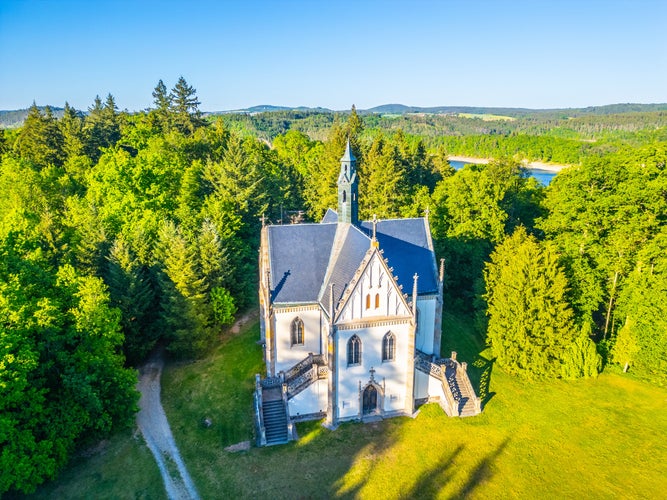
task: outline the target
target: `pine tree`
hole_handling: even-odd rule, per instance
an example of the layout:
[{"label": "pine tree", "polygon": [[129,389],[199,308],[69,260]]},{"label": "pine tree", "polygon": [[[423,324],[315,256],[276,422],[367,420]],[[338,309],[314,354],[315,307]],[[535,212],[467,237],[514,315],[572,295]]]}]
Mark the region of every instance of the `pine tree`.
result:
[{"label": "pine tree", "polygon": [[158,336],[155,327],[155,294],[152,288],[147,269],[140,265],[122,239],[116,239],[112,245],[109,252],[107,265],[104,271],[104,278],[109,290],[112,305],[121,311],[121,324],[124,335],[123,347],[127,360],[133,365],[143,360],[156,344]]},{"label": "pine tree", "polygon": [[495,249],[485,270],[486,294],[488,321],[487,341],[492,348],[498,364],[510,373],[531,378],[589,375],[596,371],[598,363],[597,354],[592,359],[588,352],[595,349],[591,341],[575,328],[572,310],[567,301],[567,280],[557,261],[557,257],[552,247],[540,245],[534,237],[528,235],[522,226]]},{"label": "pine tree", "polygon": [[50,165],[61,166],[64,160],[63,146],[64,144],[63,137],[57,122],[48,106],[45,109],[44,114],[41,113],[34,102],[20,131],[14,146],[15,151],[18,156],[31,162],[36,168],[43,168]]},{"label": "pine tree", "polygon": [[100,96],[96,96],[92,107],[91,107],[85,121],[84,128],[86,135],[86,153],[95,163],[101,155],[101,149],[110,147],[116,144],[120,138],[120,121],[114,97],[109,93],[103,106]]},{"label": "pine tree", "polygon": [[169,98],[171,104],[171,108],[174,127],[184,135],[192,135],[196,129],[202,127],[205,123],[198,108],[200,103],[197,98],[196,91],[192,86],[188,85],[185,79],[181,76],[178,80],[175,86],[171,91]]},{"label": "pine tree", "polygon": [[162,80],[160,79],[152,94],[154,100],[153,102],[155,107],[154,112],[163,131],[165,132],[170,129],[171,113],[171,97],[167,90],[166,86]]},{"label": "pine tree", "polygon": [[194,248],[186,240],[173,222],[165,222],[159,233],[159,244],[158,253],[163,269],[160,280],[163,322],[172,336],[169,350],[177,355],[185,357],[199,354],[209,347],[213,332],[211,328],[212,318],[212,311],[208,302],[205,279],[202,275],[199,260]]}]

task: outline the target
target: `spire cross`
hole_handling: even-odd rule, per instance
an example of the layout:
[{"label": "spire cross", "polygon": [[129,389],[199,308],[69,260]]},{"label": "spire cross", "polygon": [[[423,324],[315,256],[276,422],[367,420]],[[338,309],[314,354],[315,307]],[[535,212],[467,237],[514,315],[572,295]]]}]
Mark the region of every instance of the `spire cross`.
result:
[{"label": "spire cross", "polygon": [[370,376],[370,380],[374,382],[374,375],[376,371],[372,366],[370,370],[369,369]]},{"label": "spire cross", "polygon": [[373,232],[372,236],[373,240],[376,240],[376,231],[378,220],[376,214],[374,214],[373,217],[372,221],[373,227]]}]

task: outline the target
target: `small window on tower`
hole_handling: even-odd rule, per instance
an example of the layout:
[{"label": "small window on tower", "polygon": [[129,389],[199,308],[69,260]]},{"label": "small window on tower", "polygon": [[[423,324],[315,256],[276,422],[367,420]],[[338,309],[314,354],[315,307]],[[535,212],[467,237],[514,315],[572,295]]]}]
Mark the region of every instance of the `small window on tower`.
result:
[{"label": "small window on tower", "polygon": [[346,191],[343,191],[343,203],[347,202],[346,201]]}]

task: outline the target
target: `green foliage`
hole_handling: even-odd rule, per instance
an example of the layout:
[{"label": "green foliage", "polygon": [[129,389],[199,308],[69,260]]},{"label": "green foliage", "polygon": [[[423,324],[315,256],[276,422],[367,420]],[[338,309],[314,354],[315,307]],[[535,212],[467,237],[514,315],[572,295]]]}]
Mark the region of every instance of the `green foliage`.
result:
[{"label": "green foliage", "polygon": [[137,374],[123,367],[123,357],[116,353],[122,341],[119,326],[119,311],[109,306],[109,298],[103,283],[97,278],[81,276],[70,266],[65,265],[56,270],[47,263],[35,243],[19,243],[20,235],[14,234],[1,242],[0,250],[0,367],[0,493],[12,490],[29,492],[46,479],[52,478],[65,463],[78,443],[105,435],[118,427],[128,425],[135,411],[136,395],[134,388]]},{"label": "green foliage", "polygon": [[446,175],[436,186],[432,196],[430,221],[437,252],[446,259],[447,267],[445,288],[448,300],[469,311],[478,307],[478,297],[480,292],[483,267],[493,249],[515,226],[522,225],[530,229],[534,224],[534,218],[539,212],[538,204],[541,199],[541,188],[512,160],[494,161],[488,165],[467,165],[458,172]]},{"label": "green foliage", "polygon": [[520,226],[495,249],[485,270],[485,275],[488,322],[487,339],[500,366],[510,373],[531,378],[591,376],[597,373],[598,363],[594,345],[575,328],[573,313],[566,300],[567,280],[557,262],[557,256],[551,246],[540,244]]},{"label": "green foliage", "polygon": [[43,115],[34,102],[29,111],[26,120],[17,137],[14,147],[15,154],[21,158],[33,163],[38,168],[54,165],[58,166],[62,165],[64,158],[63,148],[64,144],[64,139],[57,122],[48,106]]},{"label": "green foliage", "polygon": [[[548,214],[539,225],[549,239],[555,242],[564,258],[569,280],[572,285],[571,299],[579,325],[589,324],[598,338],[606,338],[612,332],[615,306],[629,274],[636,265],[638,254],[660,230],[667,217],[667,201],[663,195],[667,186],[665,167],[667,159],[667,144],[656,144],[637,149],[626,149],[603,157],[587,159],[580,167],[568,169],[557,176],[547,191],[545,204]],[[626,320],[622,317],[618,326]]]},{"label": "green foliage", "polygon": [[123,347],[126,358],[132,365],[136,365],[143,360],[154,347],[158,338],[158,333],[156,327],[156,299],[154,290],[146,267],[140,264],[127,245],[122,239],[116,239],[111,247],[107,258],[108,262],[104,270],[104,279],[109,288],[112,305],[118,308],[121,313],[121,324],[124,337]]},{"label": "green foliage", "polygon": [[211,303],[215,319],[218,325],[224,326],[232,323],[238,308],[234,305],[234,300],[230,293],[225,289],[221,287],[216,287],[211,289],[210,296]]},{"label": "green foliage", "polygon": [[667,383],[667,256],[667,232],[663,229],[659,235],[645,245],[638,255],[636,267],[630,274],[619,298],[617,315],[623,322],[615,338],[611,354],[613,361],[619,363],[623,366],[629,365],[637,373],[661,384]]},{"label": "green foliage", "polygon": [[170,121],[174,128],[183,134],[190,135],[194,133],[196,129],[204,125],[204,122],[201,117],[201,112],[198,108],[200,103],[197,98],[195,89],[187,83],[185,79],[181,76],[172,90],[167,99],[164,95],[163,90],[164,84],[160,85],[161,81],[159,82],[154,95],[159,112],[164,110],[163,105],[168,104],[171,114]]}]

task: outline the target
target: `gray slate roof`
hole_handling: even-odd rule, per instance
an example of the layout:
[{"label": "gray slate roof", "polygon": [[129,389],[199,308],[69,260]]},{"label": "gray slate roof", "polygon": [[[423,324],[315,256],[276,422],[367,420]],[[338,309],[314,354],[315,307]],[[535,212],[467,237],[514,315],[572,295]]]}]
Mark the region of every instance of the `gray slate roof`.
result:
[{"label": "gray slate roof", "polygon": [[336,230],[337,224],[297,224],[293,225],[268,226],[268,240],[271,274],[270,278],[272,301],[282,303],[303,303],[316,301],[324,279]]},{"label": "gray slate roof", "polygon": [[[371,245],[372,223],[367,220],[358,226],[334,223],[335,211],[328,210],[321,224],[299,224],[268,227],[268,236],[271,272],[271,293],[273,303],[309,303],[320,302],[325,310],[329,309],[329,284],[334,283],[334,299],[338,302]],[[411,293],[414,273],[419,275],[418,294],[437,292],[438,288],[436,262],[426,223],[424,218],[383,220],[377,222],[377,237],[379,246],[403,289],[404,293]]]}]

